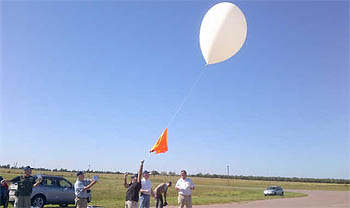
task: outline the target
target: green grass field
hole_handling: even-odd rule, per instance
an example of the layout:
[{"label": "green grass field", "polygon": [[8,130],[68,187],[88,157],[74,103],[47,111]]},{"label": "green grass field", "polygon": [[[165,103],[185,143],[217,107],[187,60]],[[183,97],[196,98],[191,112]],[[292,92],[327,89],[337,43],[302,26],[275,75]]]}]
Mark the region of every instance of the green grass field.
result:
[{"label": "green grass field", "polygon": [[[263,181],[224,179],[196,178],[192,178],[197,188],[193,192],[193,204],[210,204],[236,202],[242,202],[256,200],[261,200],[275,198],[304,197],[305,194],[293,192],[286,192],[284,197],[279,196],[265,197],[263,194],[263,189],[271,185],[277,185],[281,186],[285,189],[308,190],[322,190],[345,191],[350,191],[349,185],[315,183],[278,182]],[[102,206],[110,208],[115,207],[124,207],[124,199],[126,190],[123,186],[123,175],[113,174],[99,174],[100,178],[99,182],[92,188],[92,201],[90,205]],[[151,176],[153,187],[163,182],[172,181],[174,185],[179,177],[180,176]],[[18,175],[22,174],[22,170],[4,169],[0,169],[0,175],[6,179],[10,179]],[[49,172],[41,171],[42,174],[58,175],[66,177],[70,181],[74,183],[76,179],[75,173],[61,172]],[[171,205],[177,205],[177,194],[173,186],[168,193],[168,203]],[[85,178],[91,178],[94,174],[87,173]],[[37,173],[37,171],[33,171],[33,175]],[[154,205],[153,199],[150,205]]]}]

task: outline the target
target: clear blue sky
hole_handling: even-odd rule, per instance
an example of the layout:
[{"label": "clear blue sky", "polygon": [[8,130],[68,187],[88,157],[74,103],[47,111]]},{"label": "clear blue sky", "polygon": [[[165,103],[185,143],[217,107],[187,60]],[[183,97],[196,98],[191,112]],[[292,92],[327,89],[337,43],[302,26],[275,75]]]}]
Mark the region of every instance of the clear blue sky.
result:
[{"label": "clear blue sky", "polygon": [[[240,1],[236,2],[247,18],[248,32],[245,44],[237,55],[222,63],[206,67],[199,47],[199,32],[201,21],[206,11],[218,1],[148,2],[107,1],[97,3],[80,1],[46,2],[13,2],[1,1],[1,85],[0,164],[15,163],[37,167],[78,169],[87,169],[90,164],[92,169],[136,172],[139,160],[146,159],[145,168],[149,170],[179,171],[185,168],[191,175],[199,172],[225,174],[228,164],[232,175],[250,175],[337,178],[350,178],[349,109],[349,2],[286,1]],[[166,154],[150,155],[148,151],[162,132],[196,79],[201,70],[205,70],[201,79],[173,123],[169,127],[168,136],[169,150]]]}]

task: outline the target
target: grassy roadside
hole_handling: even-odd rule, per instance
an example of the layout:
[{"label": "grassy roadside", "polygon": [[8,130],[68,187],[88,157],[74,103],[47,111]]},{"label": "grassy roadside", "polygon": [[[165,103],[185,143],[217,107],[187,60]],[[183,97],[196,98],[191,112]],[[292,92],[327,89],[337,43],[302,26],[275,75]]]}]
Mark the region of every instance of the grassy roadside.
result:
[{"label": "grassy roadside", "polygon": [[[316,190],[349,191],[349,186],[334,184],[303,183],[291,182],[252,181],[251,180],[221,179],[199,178],[194,177],[193,180],[196,185],[196,189],[193,193],[193,204],[197,205],[222,203],[239,202],[279,198],[302,197],[307,195],[300,193],[286,192],[284,196],[265,197],[261,189],[271,185],[277,185],[281,186],[285,189]],[[92,189],[92,201],[90,205],[109,207],[124,207],[124,199],[126,190],[123,186],[123,176],[116,174],[99,174],[100,180]],[[160,183],[170,181],[176,183],[178,176],[150,176],[154,187]],[[7,179],[10,179],[18,175],[22,174],[22,170],[0,169],[0,175]],[[75,182],[75,173],[61,172],[49,172],[41,171],[42,174],[58,175],[63,176],[73,183]],[[168,197],[168,203],[171,205],[177,205],[177,194],[173,187],[169,190]],[[87,173],[85,178],[90,178],[96,174]],[[37,171],[33,171],[33,175],[37,173]],[[153,199],[151,205],[154,205]]]}]

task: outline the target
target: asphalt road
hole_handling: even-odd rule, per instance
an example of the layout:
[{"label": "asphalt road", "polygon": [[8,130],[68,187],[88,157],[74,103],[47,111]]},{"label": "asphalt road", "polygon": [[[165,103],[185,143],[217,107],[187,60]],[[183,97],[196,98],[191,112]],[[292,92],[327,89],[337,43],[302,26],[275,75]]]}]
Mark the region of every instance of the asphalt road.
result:
[{"label": "asphalt road", "polygon": [[[291,192],[295,192],[304,193],[308,195],[307,197],[293,198],[289,198],[271,199],[240,203],[221,204],[215,205],[204,205],[192,206],[195,208],[329,208],[327,207],[336,208],[350,208],[350,191],[319,191],[297,190],[285,190]],[[177,206],[170,206],[167,208],[174,208]]]}]

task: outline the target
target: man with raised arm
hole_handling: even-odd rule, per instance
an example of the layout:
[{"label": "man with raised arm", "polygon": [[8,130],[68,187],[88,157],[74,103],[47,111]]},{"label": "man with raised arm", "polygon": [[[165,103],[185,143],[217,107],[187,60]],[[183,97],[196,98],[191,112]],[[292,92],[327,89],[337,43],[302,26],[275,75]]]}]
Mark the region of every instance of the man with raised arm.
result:
[{"label": "man with raised arm", "polygon": [[42,181],[42,178],[40,179],[36,182],[36,178],[31,175],[32,174],[32,170],[30,166],[26,166],[24,169],[24,174],[16,177],[11,180],[4,180],[0,183],[17,183],[17,190],[15,193],[16,196],[14,206],[16,208],[30,208],[31,206],[31,198],[30,198],[32,191],[33,187],[37,187]]},{"label": "man with raised arm", "polygon": [[126,193],[125,206],[125,208],[137,208],[137,204],[139,199],[139,194],[141,187],[141,179],[143,167],[144,160],[141,160],[140,166],[139,169],[138,174],[132,175],[131,178],[131,183],[128,184],[127,181],[127,173],[124,174],[124,187],[128,189]]},{"label": "man with raised arm", "polygon": [[74,185],[75,191],[75,197],[76,195],[75,202],[76,208],[87,208],[88,206],[88,190],[98,181],[92,180],[84,180],[84,173],[81,171],[80,170],[77,174],[77,179]]}]

